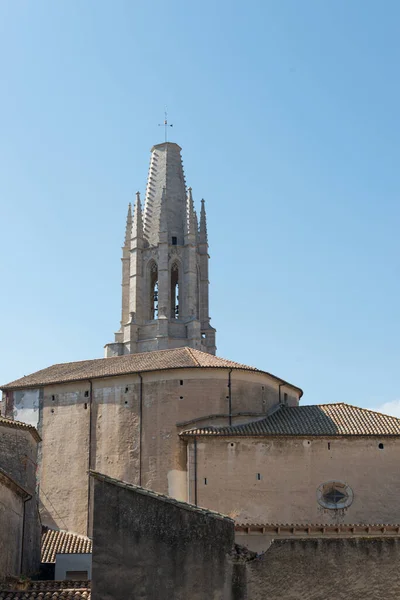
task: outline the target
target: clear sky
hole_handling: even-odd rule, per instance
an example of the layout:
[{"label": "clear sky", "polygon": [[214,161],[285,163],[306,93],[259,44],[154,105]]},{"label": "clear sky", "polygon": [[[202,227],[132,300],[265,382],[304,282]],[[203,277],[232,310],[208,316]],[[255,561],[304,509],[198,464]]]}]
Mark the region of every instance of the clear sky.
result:
[{"label": "clear sky", "polygon": [[187,183],[192,186],[197,207],[206,198],[211,260],[211,314],[220,356],[251,364],[291,381],[304,389],[303,403],[346,402],[399,414],[400,318],[399,154],[400,58],[400,4],[396,1],[344,0],[176,1],[92,0],[0,1],[0,220],[1,224],[0,375],[1,384],[55,363],[103,356],[103,344],[112,341],[120,320],[120,256],[127,206],[137,189],[144,193],[151,145],[163,141],[161,123],[165,104],[174,125],[169,138],[182,146]]}]

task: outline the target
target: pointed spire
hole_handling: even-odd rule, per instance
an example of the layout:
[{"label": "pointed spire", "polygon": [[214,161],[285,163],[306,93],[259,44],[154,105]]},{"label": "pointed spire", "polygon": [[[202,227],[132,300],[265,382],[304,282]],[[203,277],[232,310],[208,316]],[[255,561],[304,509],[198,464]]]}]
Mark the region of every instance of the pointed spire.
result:
[{"label": "pointed spire", "polygon": [[134,208],[133,223],[132,222],[131,237],[132,241],[138,239],[143,240],[143,226],[142,211],[140,198],[140,194],[138,191],[136,194],[136,199]]},{"label": "pointed spire", "polygon": [[129,246],[131,227],[132,229],[132,216],[131,203],[129,203],[128,208],[128,210],[126,222],[125,241],[124,246]]},{"label": "pointed spire", "polygon": [[193,199],[192,194],[192,188],[188,188],[188,191],[186,205],[186,235],[196,235],[196,230],[195,215]]},{"label": "pointed spire", "polygon": [[201,201],[200,226],[199,233],[199,242],[204,244],[208,244],[207,227],[206,215],[205,206],[205,202],[203,198]]}]

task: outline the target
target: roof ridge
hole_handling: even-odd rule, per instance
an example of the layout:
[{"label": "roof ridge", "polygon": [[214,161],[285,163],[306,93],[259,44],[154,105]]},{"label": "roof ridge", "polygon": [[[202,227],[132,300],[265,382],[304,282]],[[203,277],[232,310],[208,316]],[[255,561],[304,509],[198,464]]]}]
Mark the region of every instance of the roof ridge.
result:
[{"label": "roof ridge", "polygon": [[346,406],[357,409],[361,411],[379,415],[390,418],[395,419],[400,422],[400,418],[392,415],[389,415],[385,413],[367,408],[362,407],[342,402],[344,403],[339,403]]},{"label": "roof ridge", "polygon": [[184,346],[185,350],[189,353],[190,357],[194,360],[197,365],[197,366],[201,366],[198,360],[194,355],[191,348]]},{"label": "roof ridge", "polygon": [[241,436],[246,437],[261,436],[303,436],[307,437],[366,436],[382,437],[391,436],[400,436],[400,419],[386,414],[343,403],[334,404],[295,406],[289,407],[285,406],[260,419],[232,425],[193,427],[180,433],[181,436]]}]

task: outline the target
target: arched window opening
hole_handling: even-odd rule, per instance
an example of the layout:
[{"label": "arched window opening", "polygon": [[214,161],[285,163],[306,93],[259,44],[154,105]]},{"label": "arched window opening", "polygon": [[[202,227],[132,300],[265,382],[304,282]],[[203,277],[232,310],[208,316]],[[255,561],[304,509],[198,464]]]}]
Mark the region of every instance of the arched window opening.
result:
[{"label": "arched window opening", "polygon": [[150,310],[150,319],[154,320],[158,318],[158,269],[156,263],[152,262],[150,266],[150,296],[149,300]]},{"label": "arched window opening", "polygon": [[174,263],[171,268],[171,318],[175,319],[179,318],[180,309],[179,300],[179,268],[177,263]]}]

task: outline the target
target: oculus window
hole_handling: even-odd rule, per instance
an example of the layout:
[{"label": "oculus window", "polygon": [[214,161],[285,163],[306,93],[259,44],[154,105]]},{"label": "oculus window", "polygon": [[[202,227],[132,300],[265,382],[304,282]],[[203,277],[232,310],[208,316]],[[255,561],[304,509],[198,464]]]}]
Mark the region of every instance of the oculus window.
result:
[{"label": "oculus window", "polygon": [[351,505],[353,498],[353,491],[346,483],[335,481],[327,482],[320,485],[317,490],[317,499],[319,504],[324,508],[333,510],[346,508]]}]

